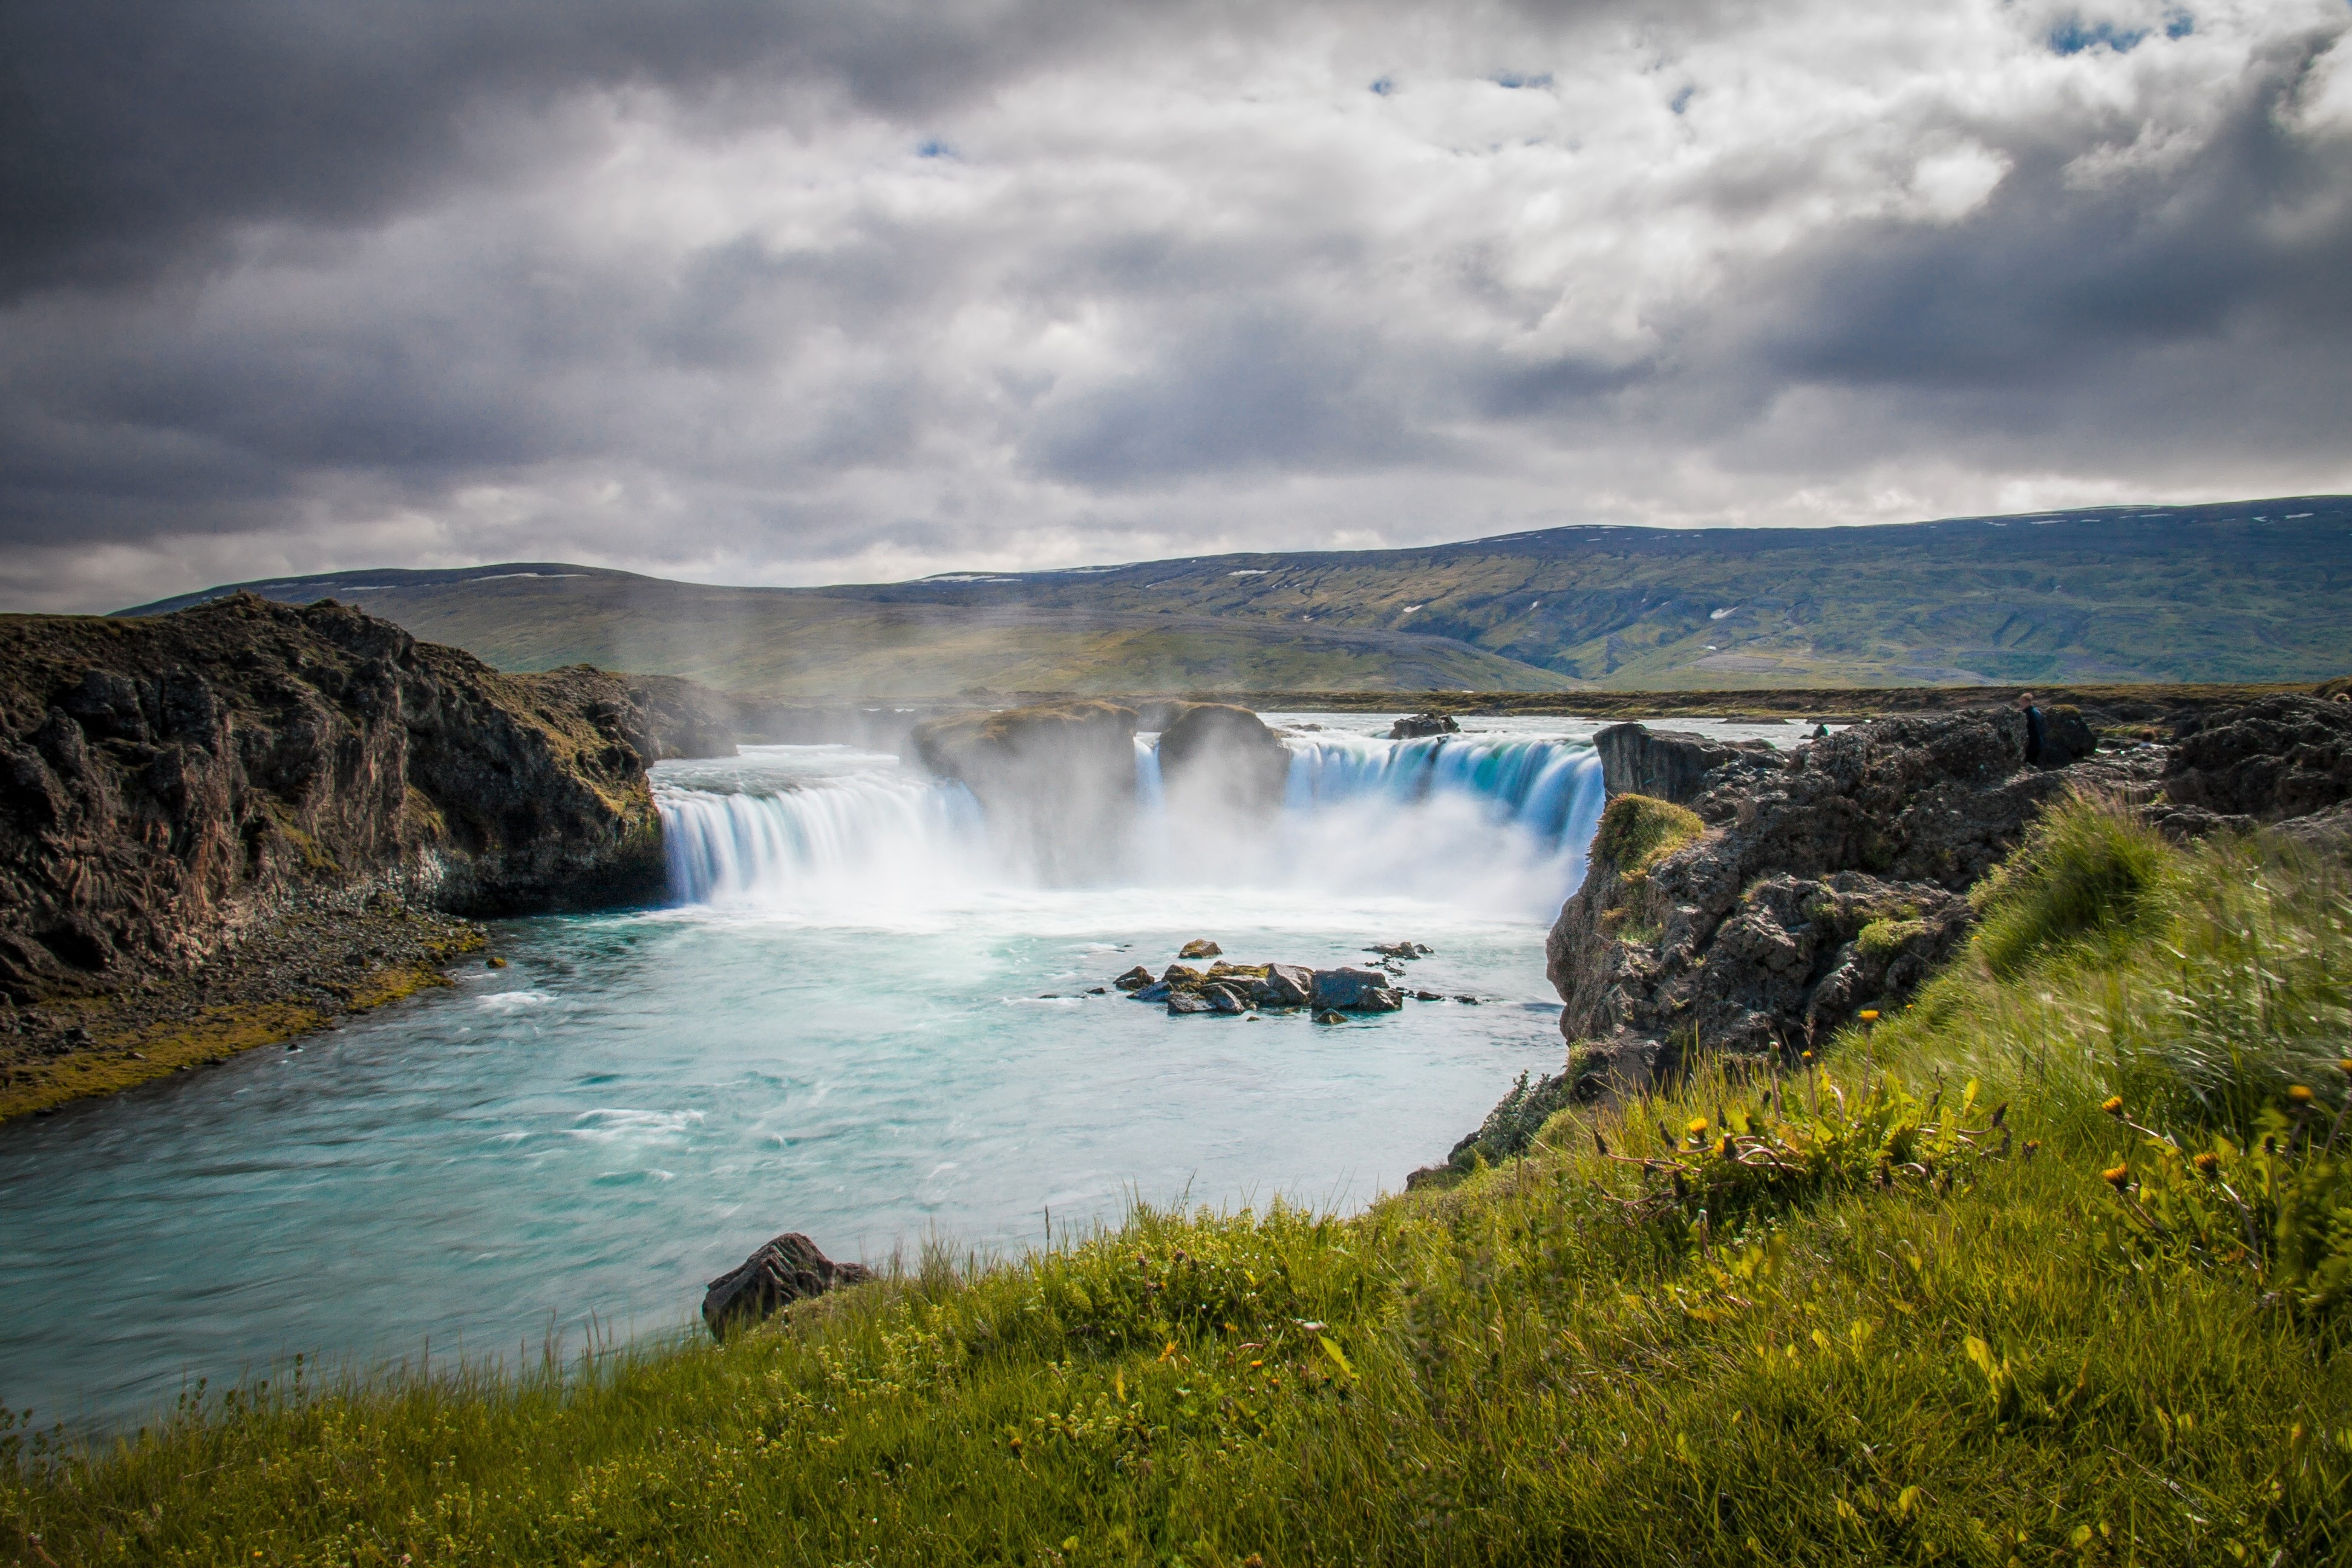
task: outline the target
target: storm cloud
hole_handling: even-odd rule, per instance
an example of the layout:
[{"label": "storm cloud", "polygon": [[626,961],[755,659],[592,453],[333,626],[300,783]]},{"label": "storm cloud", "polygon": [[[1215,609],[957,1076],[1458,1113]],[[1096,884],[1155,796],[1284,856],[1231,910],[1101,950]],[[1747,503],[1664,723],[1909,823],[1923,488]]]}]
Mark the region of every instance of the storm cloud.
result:
[{"label": "storm cloud", "polygon": [[1870,521],[2137,499],[2176,501],[2351,488],[2352,8],[2327,4],[1684,5],[845,5],[528,0],[371,8],[268,0],[195,6],[112,2],[0,13],[0,605],[97,609],[224,580],[341,566],[562,558],[714,580],[808,582],[1095,562],[1200,550],[1413,543],[1551,524]]}]

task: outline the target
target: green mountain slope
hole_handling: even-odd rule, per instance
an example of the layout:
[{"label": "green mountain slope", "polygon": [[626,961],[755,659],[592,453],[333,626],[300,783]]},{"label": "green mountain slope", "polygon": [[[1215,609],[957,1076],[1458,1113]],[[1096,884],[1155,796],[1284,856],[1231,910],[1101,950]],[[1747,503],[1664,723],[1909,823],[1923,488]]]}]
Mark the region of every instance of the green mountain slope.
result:
[{"label": "green mountain slope", "polygon": [[2352,497],[2317,497],[2159,510],[2138,508],[1864,528],[1676,531],[1577,527],[1413,550],[1217,556],[1094,570],[824,591],[901,603],[1082,605],[1108,611],[1150,606],[1301,626],[1381,628],[1446,637],[1607,688],[1648,689],[1967,682],[2317,679],[2352,667]]},{"label": "green mountain slope", "polygon": [[[2144,507],[1839,530],[1567,528],[1410,550],[1233,554],[1048,573],[961,574],[908,583],[794,590],[710,587],[562,564],[491,566],[454,572],[355,572],[246,584],[273,598],[342,597],[514,670],[585,661],[786,696],[937,697],[976,686],[1006,691],[1675,689],[1960,683],[2300,680],[2352,669],[2352,497],[2315,497],[2158,510]],[[124,613],[169,609],[229,590],[215,589]]]},{"label": "green mountain slope", "polygon": [[[725,689],[793,698],[932,698],[965,690],[1111,692],[1198,689],[1564,689],[1572,679],[1446,639],[1370,627],[1299,628],[1261,619],[1044,608],[886,602],[802,590],[703,586],[555,563],[450,572],[369,571],[250,584],[255,592],[297,603],[334,596],[395,621],[420,637],[464,647],[505,670],[541,670],[580,662],[639,672],[683,675]],[[230,591],[224,588],[127,612],[155,613]]]}]

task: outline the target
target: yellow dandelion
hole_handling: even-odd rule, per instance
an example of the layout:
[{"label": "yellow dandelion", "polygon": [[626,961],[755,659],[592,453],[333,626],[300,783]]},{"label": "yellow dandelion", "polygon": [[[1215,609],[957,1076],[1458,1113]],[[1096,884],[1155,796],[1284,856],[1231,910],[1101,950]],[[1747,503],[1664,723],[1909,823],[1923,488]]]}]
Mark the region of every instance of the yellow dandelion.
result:
[{"label": "yellow dandelion", "polygon": [[1874,1022],[1880,1016],[1878,1010],[1873,1009],[1866,1009],[1860,1012],[1858,1016],[1861,1020],[1866,1023]]},{"label": "yellow dandelion", "polygon": [[2193,1158],[2192,1163],[2197,1171],[2203,1175],[2210,1176],[2217,1171],[2220,1162],[2218,1156],[2210,1152],[2197,1153]]},{"label": "yellow dandelion", "polygon": [[2291,1102],[2299,1107],[2310,1105],[2315,1098],[2314,1091],[2307,1086],[2296,1084],[2289,1087],[2286,1092],[2287,1098]]},{"label": "yellow dandelion", "polygon": [[2119,1164],[2102,1173],[2103,1179],[2120,1192],[2128,1184],[2129,1173],[2127,1164]]},{"label": "yellow dandelion", "polygon": [[2352,1058],[2341,1058],[2336,1063],[2337,1068],[2348,1078],[2352,1078]]},{"label": "yellow dandelion", "polygon": [[2119,1118],[2124,1115],[2124,1100],[2118,1095],[2111,1097],[2102,1103],[2100,1109],[2106,1114]]},{"label": "yellow dandelion", "polygon": [[1686,1131],[1692,1138],[1698,1138],[1706,1132],[1709,1124],[1706,1117],[1693,1118],[1688,1123]]}]

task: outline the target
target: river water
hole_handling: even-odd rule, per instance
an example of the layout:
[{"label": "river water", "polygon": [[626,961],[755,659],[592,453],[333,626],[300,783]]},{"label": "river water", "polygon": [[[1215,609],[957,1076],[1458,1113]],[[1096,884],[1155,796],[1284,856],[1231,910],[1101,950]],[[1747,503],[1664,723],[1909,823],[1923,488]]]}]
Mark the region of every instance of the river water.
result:
[{"label": "river water", "polygon": [[[631,1336],[692,1324],[703,1284],[780,1230],[804,1230],[836,1258],[911,1258],[927,1240],[1000,1256],[1118,1215],[1129,1201],[1360,1207],[1473,1128],[1517,1073],[1554,1069],[1562,1056],[1541,932],[1576,881],[1603,795],[1587,723],[1492,719],[1442,742],[1388,742],[1367,715],[1269,714],[1294,752],[1286,805],[1270,832],[1223,846],[1166,830],[1149,737],[1139,744],[1136,830],[1083,886],[1048,886],[994,850],[977,801],[885,755],[841,747],[772,747],[656,769],[674,895],[666,907],[497,922],[492,945],[508,968],[462,967],[454,984],[303,1040],[0,1130],[0,1403],[89,1429],[143,1419],[201,1375],[219,1388],[305,1352],[341,1366],[536,1353],[548,1334]],[[1137,962],[1157,970],[1193,936],[1213,937],[1235,962],[1364,963],[1369,942],[1409,938],[1435,949],[1402,982],[1448,998],[1336,1026],[1294,1016],[1176,1018],[1099,987]]]}]

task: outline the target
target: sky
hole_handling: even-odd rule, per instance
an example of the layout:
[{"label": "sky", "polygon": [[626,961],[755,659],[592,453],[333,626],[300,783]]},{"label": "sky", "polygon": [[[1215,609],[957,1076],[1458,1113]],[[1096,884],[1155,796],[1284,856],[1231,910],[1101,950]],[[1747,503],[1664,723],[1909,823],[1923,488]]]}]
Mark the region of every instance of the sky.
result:
[{"label": "sky", "polygon": [[1089,563],[1218,550],[1412,545],[1566,523],[1822,525],[2140,500],[2180,502],[2352,489],[2352,6],[2340,0],[2194,3],[1389,4],[1076,0],[453,0],[394,7],[317,0],[83,0],[0,11],[0,609],[103,610],[211,584],[306,571],[562,559],[705,581],[803,584]]}]

